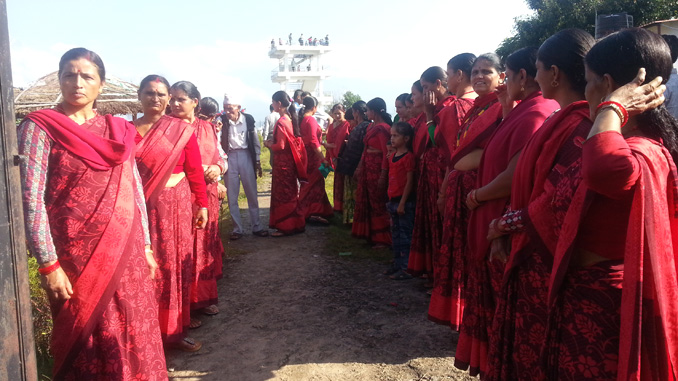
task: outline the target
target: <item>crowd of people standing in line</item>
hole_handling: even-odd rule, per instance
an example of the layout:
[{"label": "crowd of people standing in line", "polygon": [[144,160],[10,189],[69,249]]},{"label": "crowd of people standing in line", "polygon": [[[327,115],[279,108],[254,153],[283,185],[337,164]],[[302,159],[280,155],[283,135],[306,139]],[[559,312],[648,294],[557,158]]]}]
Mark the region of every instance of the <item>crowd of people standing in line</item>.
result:
[{"label": "crowd of people standing in line", "polygon": [[[276,237],[304,232],[307,221],[325,225],[336,214],[352,226],[352,235],[393,251],[393,263],[384,273],[396,281],[423,276],[431,288],[429,319],[460,331],[454,366],[489,380],[530,379],[676,379],[678,284],[674,245],[678,245],[678,181],[675,164],[678,159],[678,121],[665,109],[663,92],[678,51],[670,40],[643,29],[625,29],[596,42],[587,32],[569,28],[550,37],[538,48],[521,48],[502,61],[494,54],[457,54],[444,68],[430,67],[413,84],[410,92],[396,98],[397,121],[393,121],[382,98],[356,102],[348,111],[336,104],[324,139],[316,118],[318,103],[312,96],[294,99],[282,90],[272,95],[272,108],[279,116],[263,144],[272,151],[272,182],[269,226]],[[55,108],[31,112],[18,128],[27,240],[49,298],[54,324],[52,343],[55,379],[167,379],[163,346],[194,352],[202,346],[186,332],[201,325],[199,314],[218,314],[216,281],[222,276],[222,245],[217,224],[221,200],[227,196],[235,224],[231,240],[244,235],[236,200],[241,181],[247,195],[253,235],[265,237],[256,201],[256,176],[261,176],[260,148],[252,117],[242,111],[240,101],[227,94],[220,122],[218,101],[201,97],[194,84],[183,80],[172,85],[162,76],[148,75],[138,89],[145,115],[134,122],[96,113],[95,102],[106,78],[102,58],[85,48],[69,49],[58,65],[63,101]],[[325,173],[334,169],[333,207],[325,191]],[[225,175],[227,188],[218,181]]]},{"label": "crowd of people standing in line", "polygon": [[[394,280],[424,277],[430,288],[429,319],[459,332],[454,366],[486,380],[553,380],[676,379],[678,348],[677,298],[678,191],[675,162],[678,158],[678,122],[665,107],[663,94],[678,54],[675,36],[660,36],[643,29],[626,29],[597,41],[584,31],[568,28],[550,37],[540,46],[516,50],[502,62],[495,54],[458,54],[448,62],[446,70],[435,66],[424,71],[409,92],[396,97],[397,122],[393,123],[382,98],[356,102],[346,114],[342,105],[334,105],[326,143],[326,163],[335,169],[334,211],[352,226],[352,236],[368,240],[377,248],[392,247],[393,263],[384,273]],[[273,94],[273,107],[281,116],[267,145],[275,150],[270,224],[283,235],[303,231],[309,201],[321,216],[330,210],[319,191],[313,198],[302,197],[318,178],[319,155],[316,129],[304,129],[287,93]],[[305,122],[316,103],[305,99],[302,114]],[[276,163],[283,151],[287,160]]]}]

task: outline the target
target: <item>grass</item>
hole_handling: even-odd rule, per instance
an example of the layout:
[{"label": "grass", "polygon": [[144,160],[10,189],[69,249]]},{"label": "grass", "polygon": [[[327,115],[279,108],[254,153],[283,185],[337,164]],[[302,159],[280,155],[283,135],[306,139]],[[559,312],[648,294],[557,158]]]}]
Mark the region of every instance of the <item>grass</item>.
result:
[{"label": "grass", "polygon": [[29,278],[33,323],[38,375],[39,379],[50,379],[52,372],[53,359],[50,354],[49,350],[52,328],[52,318],[48,299],[46,293],[41,287],[37,261],[32,256],[28,256],[28,260]]}]

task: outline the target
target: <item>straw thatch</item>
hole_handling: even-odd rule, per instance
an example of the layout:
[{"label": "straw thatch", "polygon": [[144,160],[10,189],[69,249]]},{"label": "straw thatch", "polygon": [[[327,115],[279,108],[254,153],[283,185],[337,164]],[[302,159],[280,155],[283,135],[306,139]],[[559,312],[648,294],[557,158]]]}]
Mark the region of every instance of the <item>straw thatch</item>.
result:
[{"label": "straw thatch", "polygon": [[[53,72],[37,80],[29,87],[25,90],[14,88],[14,100],[15,114],[17,118],[22,118],[32,111],[53,107],[59,103],[62,99],[58,78],[58,72]],[[119,115],[130,114],[135,115],[143,111],[137,97],[138,86],[107,75],[106,81],[102,92],[97,99],[96,104],[96,109],[99,114],[108,114]]]}]

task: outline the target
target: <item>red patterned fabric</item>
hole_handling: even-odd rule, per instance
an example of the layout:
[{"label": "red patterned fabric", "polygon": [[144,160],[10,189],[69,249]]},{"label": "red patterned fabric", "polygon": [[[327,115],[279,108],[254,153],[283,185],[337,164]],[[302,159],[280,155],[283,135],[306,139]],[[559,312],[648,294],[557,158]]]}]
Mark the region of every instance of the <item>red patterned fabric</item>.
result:
[{"label": "red patterned fabric", "polygon": [[591,127],[588,104],[585,100],[570,105],[549,118],[528,143],[522,153],[517,165],[512,188],[511,209],[523,211],[523,222],[527,227],[522,231],[511,235],[511,253],[507,262],[503,285],[497,304],[490,343],[488,380],[518,379],[533,380],[544,380],[545,370],[539,356],[543,350],[548,316],[546,300],[549,279],[558,236],[574,192],[581,180],[580,170],[582,145]]},{"label": "red patterned fabric", "polygon": [[306,179],[305,149],[300,137],[294,137],[292,124],[288,116],[284,115],[277,121],[274,130],[274,144],[271,148],[275,155],[272,171],[271,197],[269,226],[285,234],[299,233],[305,231],[305,218],[298,211],[298,193],[299,187],[297,179]]},{"label": "red patterned fabric", "polygon": [[[434,262],[434,286],[429,307],[429,319],[440,324],[448,324],[457,331],[461,323],[464,308],[467,279],[468,246],[467,241],[469,212],[465,204],[466,196],[475,186],[477,171],[453,171],[449,174],[444,218],[442,222],[441,246]],[[458,160],[477,148],[483,148],[501,120],[502,110],[495,94],[491,93],[474,100],[472,108],[467,113],[456,137],[455,145],[457,148],[452,152],[449,166],[453,167]],[[450,116],[444,110],[440,116]]]},{"label": "red patterned fabric", "polygon": [[423,112],[416,117],[409,120],[409,124],[413,127],[415,132],[415,136],[413,142],[413,152],[417,160],[420,160],[426,148],[429,137],[428,132],[428,128],[426,124],[426,114]]},{"label": "red patterned fabric", "polygon": [[143,233],[139,211],[134,202],[134,126],[119,118],[98,116],[80,125],[54,110],[42,110],[28,116],[55,141],[50,154],[48,182],[45,199],[53,240],[61,266],[73,286],[74,293],[69,300],[52,306],[53,324],[51,351],[54,357],[54,378],[69,380],[94,379],[167,379],[167,373],[157,320],[157,306],[153,298],[153,286],[148,276],[148,267],[145,259]]},{"label": "red patterned fabric", "polygon": [[308,181],[301,184],[299,192],[299,202],[298,204],[299,214],[306,218],[313,216],[318,216],[327,218],[333,216],[333,210],[328,198],[325,188],[325,180],[319,169],[321,164],[321,160],[316,150],[320,147],[318,142],[321,135],[321,131],[315,119],[311,116],[307,116],[303,120],[301,124],[302,139],[306,142],[305,145],[307,160],[306,172]]},{"label": "red patterned fabric", "polygon": [[[469,244],[468,279],[464,314],[457,348],[455,365],[459,364],[462,369],[469,367],[471,374],[479,373],[483,375],[487,372],[488,337],[490,332],[498,294],[504,270],[503,262],[496,260],[488,263],[487,259],[490,243],[487,239],[488,226],[493,219],[501,217],[506,209],[509,197],[487,201],[471,212],[469,219],[468,245]],[[557,102],[543,98],[540,91],[535,91],[518,104],[503,120],[490,139],[483,153],[478,171],[476,189],[487,185],[506,169],[510,160],[520,152],[531,137],[542,125],[545,119],[559,107]]]},{"label": "red patterned fabric", "polygon": [[[219,215],[221,207],[221,201],[218,196],[218,182],[206,185],[206,190],[208,201],[208,222],[204,229],[193,229],[194,240],[193,255],[194,275],[191,290],[191,309],[200,309],[218,303],[217,281],[222,275],[224,249],[219,232]],[[218,148],[218,140],[215,128],[212,124],[203,120],[197,119],[193,124],[196,128],[196,134],[201,154],[202,165],[219,165],[220,159]],[[199,206],[194,204],[194,209]]]},{"label": "red patterned fabric", "polygon": [[[618,349],[593,347],[607,356],[618,357],[617,378],[625,380],[654,379],[675,379],[678,332],[675,312],[678,308],[678,286],[676,276],[675,248],[678,243],[678,215],[675,165],[668,151],[657,142],[641,137],[630,137],[625,140],[618,132],[602,132],[589,139],[584,146],[582,162],[584,180],[576,192],[566,218],[556,252],[549,290],[549,303],[557,309],[558,304],[574,303],[565,299],[566,284],[573,271],[569,270],[573,249],[577,247],[577,236],[581,220],[591,211],[591,203],[602,197],[617,197],[629,193],[633,194],[623,257],[624,269],[620,313],[603,308],[600,318],[609,321],[620,319],[620,328],[614,333],[608,333],[605,337],[611,340],[620,339]],[[585,356],[579,347],[569,346],[568,351],[578,355],[573,361],[579,368]],[[567,362],[552,363],[552,371],[566,372]],[[555,327],[550,327],[549,337],[556,337],[554,348],[559,347]],[[569,324],[564,312],[553,316],[564,324]]]},{"label": "red patterned fabric", "polygon": [[[326,157],[334,169],[334,164],[333,159],[337,158],[341,150],[344,145],[348,135],[352,129],[349,121],[345,121],[335,128],[334,123],[329,126],[327,133],[327,142],[331,144],[335,144],[335,148],[326,151]],[[334,172],[333,195],[333,208],[334,212],[343,212],[344,175]]]},{"label": "red patterned fabric", "polygon": [[436,108],[435,119],[438,124],[434,133],[435,145],[431,145],[430,138],[419,163],[419,175],[416,190],[417,196],[414,229],[412,235],[408,267],[408,272],[414,275],[420,275],[425,274],[434,278],[434,261],[440,248],[442,232],[442,221],[437,204],[438,194],[444,178],[451,151],[456,148],[456,138],[462,120],[473,105],[472,100],[449,97],[439,103]]},{"label": "red patterned fabric", "polygon": [[[361,167],[357,181],[357,189],[355,195],[355,208],[352,229],[352,236],[359,238],[364,238],[373,243],[378,244],[391,245],[390,217],[386,209],[388,181],[387,177],[381,187],[377,186],[383,169],[388,169],[388,160],[386,156],[386,142],[390,135],[390,129],[387,124],[373,124],[368,127],[364,140],[365,148],[361,160]],[[382,151],[380,152],[368,152],[368,148]]]},{"label": "red patterned fabric", "polygon": [[195,130],[193,126],[178,118],[163,115],[142,138],[137,132],[135,139],[137,145],[136,158],[139,172],[144,184],[144,192],[147,202],[153,203],[164,188],[184,152],[184,150]]}]

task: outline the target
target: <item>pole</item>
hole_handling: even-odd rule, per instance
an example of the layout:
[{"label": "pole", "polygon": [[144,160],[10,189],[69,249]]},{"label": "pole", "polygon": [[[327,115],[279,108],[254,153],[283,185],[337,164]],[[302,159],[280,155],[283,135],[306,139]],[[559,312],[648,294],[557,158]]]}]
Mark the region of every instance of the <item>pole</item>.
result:
[{"label": "pole", "polygon": [[37,380],[36,362],[32,323],[27,264],[27,255],[24,232],[18,155],[13,98],[8,27],[6,5],[6,0],[0,0],[0,150],[2,160],[0,166],[0,344],[0,380],[22,380],[30,381]]}]

